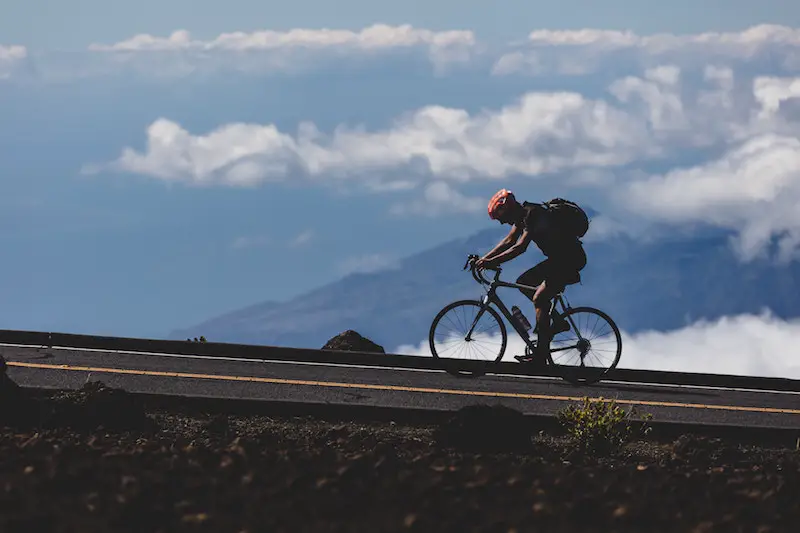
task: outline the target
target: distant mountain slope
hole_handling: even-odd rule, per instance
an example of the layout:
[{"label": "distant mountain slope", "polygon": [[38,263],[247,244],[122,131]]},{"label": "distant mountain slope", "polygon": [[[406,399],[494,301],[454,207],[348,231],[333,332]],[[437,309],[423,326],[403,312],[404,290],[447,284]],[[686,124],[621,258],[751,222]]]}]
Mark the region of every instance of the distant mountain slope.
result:
[{"label": "distant mountain slope", "polygon": [[[800,264],[777,265],[765,259],[743,265],[729,247],[729,235],[719,230],[691,236],[679,235],[644,243],[621,237],[586,244],[589,263],[583,272],[583,284],[569,287],[566,295],[573,305],[594,305],[609,312],[623,329],[629,332],[678,328],[698,318],[714,319],[720,316],[745,312],[758,312],[767,307],[780,317],[800,316]],[[399,269],[367,274],[354,274],[283,303],[270,302],[256,305],[206,321],[196,326],[175,331],[169,337],[178,339],[203,335],[209,340],[300,347],[319,348],[331,337],[347,329],[353,329],[385,347],[389,353],[402,344],[417,344],[426,339],[431,320],[439,309],[454,299],[480,297],[482,290],[462,268],[468,253],[485,253],[505,234],[504,228],[492,228],[463,239],[457,239],[404,259]],[[525,269],[543,259],[537,248],[531,247],[527,253],[504,266],[503,278],[513,280]],[[501,289],[501,295],[509,305],[516,303],[531,317],[533,307],[515,290]]]},{"label": "distant mountain slope", "polygon": [[188,329],[179,329],[171,332],[170,338],[192,338],[199,335],[190,332],[199,331],[214,331],[221,328],[246,330],[249,328],[256,328],[260,327],[261,321],[261,317],[284,304],[281,302],[265,301],[221,315],[217,317],[210,319]]}]

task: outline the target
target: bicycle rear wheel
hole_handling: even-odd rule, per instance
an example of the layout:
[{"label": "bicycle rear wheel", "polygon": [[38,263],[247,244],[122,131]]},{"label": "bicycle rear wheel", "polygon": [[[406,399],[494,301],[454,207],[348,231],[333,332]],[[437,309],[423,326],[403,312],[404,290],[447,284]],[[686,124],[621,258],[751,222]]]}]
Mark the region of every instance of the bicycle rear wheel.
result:
[{"label": "bicycle rear wheel", "polygon": [[573,384],[588,385],[598,382],[612,369],[616,367],[621,357],[622,341],[618,327],[608,314],[598,309],[590,307],[576,307],[569,310],[561,316],[570,324],[570,330],[554,335],[550,345],[549,363],[553,365],[563,379]]},{"label": "bicycle rear wheel", "polygon": [[[435,317],[429,330],[429,347],[434,358],[445,361],[445,370],[452,375],[477,377],[486,373],[482,370],[466,370],[458,366],[458,355],[463,354],[468,361],[484,361],[488,364],[500,361],[504,354],[507,343],[507,330],[499,313],[491,307],[483,308],[481,301],[471,300],[459,300],[444,307]],[[466,338],[471,329],[470,339]]]}]

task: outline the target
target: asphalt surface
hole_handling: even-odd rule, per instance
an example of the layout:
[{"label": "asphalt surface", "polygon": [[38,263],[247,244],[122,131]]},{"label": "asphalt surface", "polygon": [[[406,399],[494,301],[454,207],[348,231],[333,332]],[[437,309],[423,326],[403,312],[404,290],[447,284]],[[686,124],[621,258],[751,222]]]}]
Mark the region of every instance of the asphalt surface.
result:
[{"label": "asphalt surface", "polygon": [[472,379],[455,377],[441,371],[416,369],[361,367],[353,365],[232,359],[203,356],[137,353],[91,350],[0,345],[0,354],[7,360],[9,377],[22,386],[49,388],[79,388],[88,380],[99,380],[111,386],[137,392],[208,397],[411,408],[433,410],[451,410],[474,404],[502,404],[528,414],[551,414],[584,396],[612,399],[652,414],[655,420],[725,424],[755,427],[800,428],[800,393],[725,389],[706,387],[606,382],[587,387],[574,386],[557,379],[526,376],[490,375]]}]

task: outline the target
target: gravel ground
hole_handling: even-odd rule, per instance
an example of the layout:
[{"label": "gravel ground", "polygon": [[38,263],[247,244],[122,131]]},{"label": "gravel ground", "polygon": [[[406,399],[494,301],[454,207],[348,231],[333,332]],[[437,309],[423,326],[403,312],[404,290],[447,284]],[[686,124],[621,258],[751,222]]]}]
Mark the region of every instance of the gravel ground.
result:
[{"label": "gravel ground", "polygon": [[[186,531],[275,532],[510,531],[751,532],[797,531],[800,514],[800,451],[736,446],[688,435],[670,443],[634,442],[614,454],[599,457],[574,452],[565,438],[520,431],[516,413],[488,408],[464,411],[441,425],[339,422],[293,417],[206,415],[163,410],[149,412],[123,392],[90,385],[84,392],[58,393],[33,401],[8,385],[0,387],[4,408],[0,413],[0,532]],[[489,442],[503,444],[506,448],[488,449]]]}]

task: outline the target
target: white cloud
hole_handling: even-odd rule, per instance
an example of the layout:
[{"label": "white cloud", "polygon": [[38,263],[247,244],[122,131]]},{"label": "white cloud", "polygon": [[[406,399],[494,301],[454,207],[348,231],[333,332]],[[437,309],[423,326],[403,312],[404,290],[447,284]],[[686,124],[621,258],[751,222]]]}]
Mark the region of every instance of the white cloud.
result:
[{"label": "white cloud", "polygon": [[[129,148],[124,149],[121,156],[110,168],[123,171],[152,176],[169,181],[183,180],[201,185],[216,182],[233,186],[249,185],[274,178],[283,179],[288,173],[292,162],[296,160],[298,143],[290,136],[279,132],[274,125],[232,124],[223,126],[205,136],[194,136],[174,122],[160,118],[147,129],[147,154],[140,154]],[[86,173],[93,173],[102,169],[103,165],[90,165],[85,168]]]},{"label": "white cloud", "polygon": [[442,181],[435,181],[425,187],[422,197],[407,203],[397,203],[390,208],[390,213],[394,215],[411,215],[433,217],[444,214],[459,213],[477,213],[486,207],[486,200],[482,198],[468,197],[456,190],[447,183]]},{"label": "white cloud", "polygon": [[28,54],[26,47],[17,45],[8,46],[0,45],[0,79],[6,79],[10,77],[17,66],[27,58]]},{"label": "white cloud", "polygon": [[348,258],[339,263],[338,267],[340,274],[345,275],[356,273],[373,273],[386,270],[398,268],[399,264],[397,259],[383,253],[373,253]]},{"label": "white cloud", "polygon": [[475,37],[471,31],[451,31],[437,32],[425,29],[416,29],[409,25],[393,26],[382,24],[375,24],[356,32],[349,30],[315,29],[293,29],[285,32],[265,30],[248,33],[243,32],[223,33],[213,40],[205,41],[192,40],[188,31],[178,29],[167,38],[161,38],[146,34],[139,34],[128,40],[111,45],[94,44],[89,46],[90,50],[113,51],[152,51],[196,49],[205,51],[218,49],[231,50],[246,50],[253,49],[262,50],[292,47],[306,47],[311,48],[337,46],[350,46],[354,48],[371,50],[376,49],[417,46],[444,47],[455,45],[475,45]]},{"label": "white cloud", "polygon": [[[759,77],[748,91],[734,90],[732,72],[722,67],[708,67],[705,84],[695,88],[681,83],[681,70],[672,64],[646,70],[642,77],[626,76],[609,85],[611,100],[591,99],[575,92],[528,92],[504,107],[473,112],[434,104],[400,116],[386,129],[371,131],[342,124],[329,133],[322,132],[312,123],[301,123],[295,136],[279,130],[275,125],[236,123],[224,125],[204,134],[194,134],[164,117],[149,126],[145,152],[128,148],[107,168],[192,183],[248,186],[298,175],[370,178],[383,182],[380,173],[405,169],[409,174],[459,181],[474,179],[498,180],[517,175],[536,176],[567,171],[598,176],[598,169],[618,167],[629,164],[668,159],[688,148],[714,147],[787,126],[774,115],[754,114],[762,102],[789,96],[764,97],[770,86]],[[88,166],[87,171],[101,170],[104,166]],[[785,83],[771,77],[771,84]],[[407,189],[407,178],[399,183]]]},{"label": "white cloud", "polygon": [[178,30],[166,37],[159,37],[148,34],[139,34],[129,39],[109,45],[96,43],[89,46],[89,50],[95,52],[113,53],[120,57],[132,59],[146,53],[149,58],[154,54],[181,53],[174,60],[191,61],[199,63],[212,61],[214,57],[224,57],[248,68],[268,67],[272,68],[295,69],[299,67],[297,63],[312,59],[322,53],[330,58],[345,54],[373,54],[399,50],[424,49],[436,68],[443,68],[452,63],[468,63],[478,46],[473,31],[464,30],[436,31],[414,28],[409,25],[392,26],[384,24],[375,24],[357,31],[342,29],[293,29],[286,31],[263,30],[251,32],[224,33],[209,41],[195,40],[187,30]]},{"label": "white cloud", "polygon": [[314,231],[310,229],[301,232],[292,239],[289,246],[295,247],[299,247],[309,243],[314,236]]},{"label": "white cloud", "polygon": [[[782,320],[766,312],[759,315],[746,314],[721,318],[713,321],[698,321],[684,328],[663,332],[653,331],[643,332],[632,335],[622,332],[623,351],[618,368],[688,372],[701,372],[756,376],[800,378],[800,346],[796,341],[800,333],[800,319]],[[397,353],[430,357],[427,339],[416,346],[400,346],[392,352]],[[515,335],[509,337],[508,345],[503,360],[514,361],[513,356],[524,353],[524,344]]]},{"label": "white cloud", "polygon": [[610,88],[611,93],[621,102],[625,104],[630,104],[635,97],[640,104],[644,115],[656,130],[686,130],[689,122],[688,118],[685,114],[681,95],[678,91],[680,78],[680,69],[673,65],[669,65],[647,70],[643,78],[629,76],[614,83]]},{"label": "white cloud", "polygon": [[792,99],[800,98],[800,78],[791,78],[759,77],[754,80],[754,95],[762,107],[759,118],[768,118],[774,115],[779,111],[781,104]]},{"label": "white cloud", "polygon": [[[407,166],[412,173],[463,181],[472,178],[497,179],[516,174],[536,175],[584,166],[620,165],[659,151],[648,143],[647,123],[604,101],[589,100],[576,93],[551,93],[527,93],[505,108],[470,115],[466,110],[439,106],[428,106],[398,118],[390,129],[370,132],[341,125],[331,134],[323,134],[312,124],[301,124],[296,137],[279,131],[274,125],[228,124],[205,135],[193,135],[171,120],[159,119],[147,129],[147,150],[143,154],[127,147],[109,168],[172,180],[180,180],[202,184],[251,185],[270,180],[286,178],[290,172],[299,172],[312,177],[322,175],[363,176]],[[86,169],[93,172],[104,167],[91,166]]]},{"label": "white cloud", "polygon": [[779,260],[789,260],[800,244],[800,210],[796,209],[800,201],[800,138],[766,134],[751,139],[712,162],[687,169],[680,169],[629,184],[624,199],[625,205],[643,215],[675,223],[699,221],[739,230],[740,234],[737,247],[744,259],[750,259],[764,252],[772,237],[779,237]]},{"label": "white cloud", "polygon": [[0,61],[9,61],[23,59],[27,56],[27,50],[24,46],[14,45],[10,46],[6,46],[0,45]]},{"label": "white cloud", "polygon": [[[629,178],[616,199],[620,208],[631,211],[649,219],[677,224],[700,222],[736,230],[739,234],[734,244],[741,258],[747,260],[766,255],[773,241],[777,241],[777,260],[784,261],[797,258],[800,247],[800,216],[796,207],[800,200],[800,121],[787,110],[800,103],[800,78],[757,77],[752,82],[752,99],[741,99],[736,106],[731,100],[732,91],[726,93],[722,90],[732,85],[732,73],[726,69],[706,69],[706,78],[719,81],[721,91],[714,96],[710,91],[701,95],[706,105],[713,101],[719,118],[714,128],[691,130],[696,139],[711,132],[721,141],[719,155],[692,166],[673,165],[671,170],[657,175]],[[731,113],[718,113],[723,109],[731,109]]]},{"label": "white cloud", "polygon": [[[398,117],[389,128],[375,131],[341,125],[329,134],[321,132],[313,123],[302,123],[294,137],[272,125],[230,123],[200,136],[191,133],[176,123],[162,117],[148,127],[146,151],[140,152],[126,147],[111,169],[200,184],[253,185],[266,181],[285,179],[289,174],[365,177],[404,167],[409,173],[459,181],[471,179],[506,179],[513,175],[535,176],[548,173],[613,167],[644,160],[668,157],[686,147],[710,145],[725,139],[751,135],[749,106],[754,100],[752,91],[732,113],[729,99],[734,97],[728,79],[717,70],[708,82],[713,89],[682,98],[679,70],[672,65],[646,71],[643,78],[628,76],[613,83],[609,89],[616,100],[589,99],[576,92],[529,92],[503,108],[474,112],[441,106],[428,106]],[[104,166],[86,168],[92,172]]]},{"label": "white cloud", "polygon": [[629,32],[598,29],[566,30],[535,29],[522,46],[513,41],[497,47],[481,42],[470,29],[457,29],[438,31],[404,25],[375,24],[359,29],[300,28],[283,31],[268,30],[228,32],[205,40],[194,37],[182,28],[163,36],[141,33],[115,43],[93,43],[81,54],[46,52],[37,54],[37,73],[44,81],[75,77],[118,75],[127,72],[143,77],[169,80],[190,75],[206,74],[283,72],[296,74],[339,59],[353,65],[377,59],[372,65],[384,66],[387,58],[423,54],[433,65],[436,73],[443,74],[453,66],[466,67],[491,75],[517,74],[582,76],[592,74],[635,72],[664,65],[676,64],[684,71],[701,71],[714,64],[724,68],[743,66],[757,69],[761,75],[790,75],[800,70],[800,29],[777,25],[758,25],[739,32],[716,33],[639,35]]},{"label": "white cloud", "polygon": [[590,229],[582,240],[584,243],[600,241],[613,236],[621,234],[632,234],[630,229],[623,223],[607,215],[600,215],[592,218],[591,221]]},{"label": "white cloud", "polygon": [[529,34],[528,41],[517,50],[506,52],[495,61],[492,72],[497,75],[524,73],[535,75],[555,74],[580,75],[602,71],[610,67],[646,68],[669,63],[680,64],[684,69],[701,68],[714,63],[741,63],[770,65],[782,72],[794,72],[800,65],[800,29],[766,24],[752,27],[740,32],[714,32],[680,35],[666,33],[642,36],[632,32],[594,29],[570,30],[535,30]]},{"label": "white cloud", "polygon": [[[675,223],[705,221],[742,232],[738,245],[744,258],[753,258],[775,236],[781,236],[782,258],[789,258],[800,244],[800,219],[793,206],[800,200],[798,124],[779,104],[791,101],[798,91],[797,79],[757,78],[739,90],[733,72],[726,67],[707,66],[700,87],[683,81],[679,67],[666,65],[646,70],[641,77],[627,76],[609,85],[610,100],[590,99],[573,92],[529,92],[503,108],[476,112],[440,106],[427,106],[399,117],[386,129],[373,131],[342,125],[325,134],[312,123],[300,124],[295,135],[280,131],[275,125],[233,123],[198,136],[167,119],[159,119],[148,128],[144,152],[125,147],[118,159],[110,164],[86,166],[88,173],[109,169],[193,184],[250,187],[272,181],[303,178],[334,187],[344,180],[361,180],[374,192],[404,191],[415,188],[414,182],[424,183],[419,198],[391,206],[391,214],[408,215],[481,212],[486,199],[465,197],[455,186],[468,180],[501,181],[525,177],[543,179],[561,178],[563,187],[592,189],[622,202],[617,208],[651,220]],[[715,157],[686,169],[673,162],[686,151],[702,149]],[[628,169],[653,163],[673,168],[656,176]]]}]

